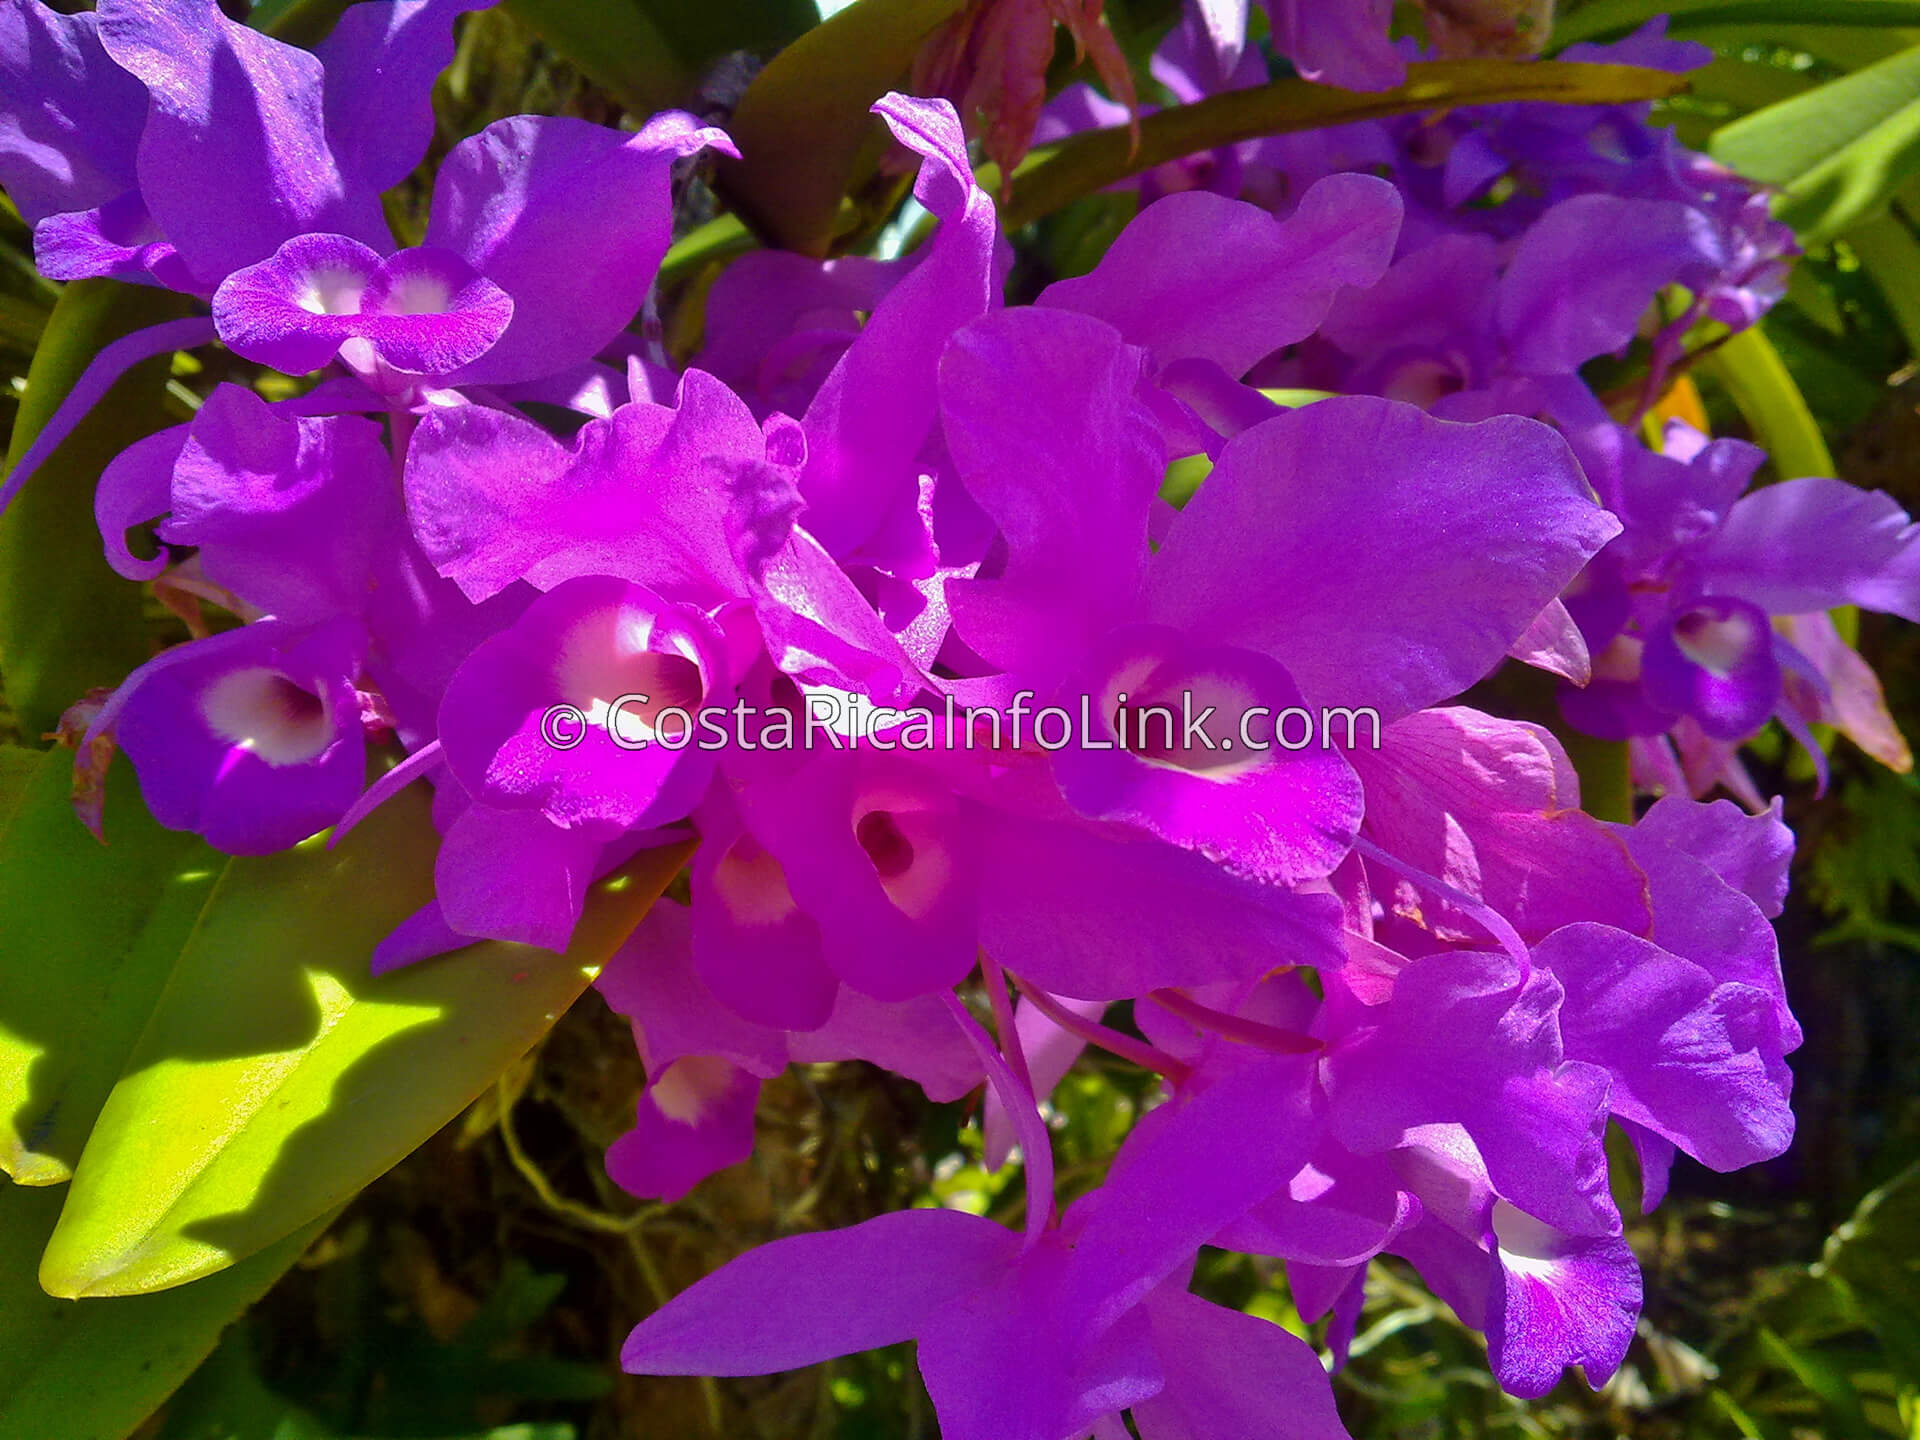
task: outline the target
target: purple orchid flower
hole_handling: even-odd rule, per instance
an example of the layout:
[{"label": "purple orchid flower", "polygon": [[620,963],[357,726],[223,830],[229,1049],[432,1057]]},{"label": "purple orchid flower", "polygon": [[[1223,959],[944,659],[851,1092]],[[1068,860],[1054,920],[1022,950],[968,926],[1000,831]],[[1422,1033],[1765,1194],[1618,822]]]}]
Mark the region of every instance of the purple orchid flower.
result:
[{"label": "purple orchid flower", "polygon": [[1752,735],[1776,715],[1803,729],[1785,697],[1786,676],[1797,675],[1817,693],[1825,687],[1820,668],[1773,628],[1773,617],[1811,615],[1848,603],[1913,618],[1920,610],[1920,530],[1892,498],[1827,478],[1794,479],[1739,495],[1763,457],[1754,448],[1732,440],[1710,441],[1677,420],[1669,425],[1665,455],[1647,453],[1605,421],[1589,427],[1579,440],[1626,528],[1569,594],[1569,605],[1595,657],[1593,682],[1583,688],[1562,687],[1562,712],[1582,730],[1612,738],[1659,736],[1688,719],[1709,739],[1732,745]]},{"label": "purple orchid flower", "polygon": [[144,798],[155,819],[169,828],[196,831],[230,854],[264,854],[287,848],[336,822],[361,792],[365,761],[361,702],[350,680],[359,667],[353,626],[338,623],[314,628],[266,620],[174,648],[133,672],[97,715],[87,737],[110,732],[140,773]]}]

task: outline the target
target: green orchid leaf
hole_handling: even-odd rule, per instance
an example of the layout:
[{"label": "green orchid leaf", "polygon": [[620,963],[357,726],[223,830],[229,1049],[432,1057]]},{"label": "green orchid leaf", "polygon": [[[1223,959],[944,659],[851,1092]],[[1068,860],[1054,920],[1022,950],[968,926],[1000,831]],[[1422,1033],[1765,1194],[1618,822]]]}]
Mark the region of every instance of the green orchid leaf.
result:
[{"label": "green orchid leaf", "polygon": [[109,772],[103,843],[85,829],[70,804],[73,753],[63,748],[39,753],[10,747],[0,753],[0,776],[24,769],[24,781],[9,819],[0,800],[0,1169],[27,1186],[68,1180],[91,1126],[135,1044],[213,882],[227,860],[195,837],[160,828],[140,804],[131,769],[121,760]]},{"label": "green orchid leaf", "polygon": [[1755,439],[1767,451],[1780,478],[1835,475],[1837,469],[1817,423],[1795,380],[1760,326],[1754,326],[1731,337],[1702,363],[1707,373],[1722,383],[1753,430]]},{"label": "green orchid leaf", "polygon": [[1716,131],[1710,148],[1715,158],[1750,177],[1782,189],[1775,213],[1794,228],[1803,241],[1817,244],[1883,212],[1899,187],[1920,172],[1920,45],[1915,45],[1852,74],[1745,116]]},{"label": "green orchid leaf", "polygon": [[717,181],[734,207],[774,245],[823,257],[834,236],[843,196],[851,185],[864,150],[877,156],[882,132],[869,107],[904,78],[918,50],[934,28],[960,8],[961,0],[859,0],[802,36],[772,60],[747,89],[729,126],[743,159],[721,164]]},{"label": "green orchid leaf", "polygon": [[[1175,159],[1262,136],[1319,128],[1414,111],[1525,100],[1573,104],[1608,104],[1665,97],[1686,89],[1685,78],[1663,71],[1629,66],[1495,60],[1448,60],[1411,63],[1406,83],[1393,89],[1362,94],[1290,78],[1218,94],[1195,103],[1162,110],[1142,119],[1137,147],[1124,127],[1082,133],[1031,155],[1014,174],[1011,200],[1001,209],[1003,224],[1012,230],[1121,180]],[[982,184],[992,190],[998,181],[989,167],[982,170]]]},{"label": "green orchid leaf", "polygon": [[1862,1317],[1909,1380],[1920,1382],[1920,1305],[1920,1195],[1920,1163],[1915,1163],[1862,1200],[1851,1218],[1830,1237],[1813,1274],[1841,1286],[1849,1309]]},{"label": "green orchid leaf", "polygon": [[200,915],[131,1060],[106,1102],[74,1173],[67,1206],[44,1255],[40,1279],[50,1293],[76,1297],[153,1292],[210,1274],[265,1248],[344,1202],[451,1120],[554,1023],[686,859],[684,846],[648,852],[594,887],[574,944],[564,957],[524,946],[489,942],[375,978],[368,970],[375,942],[430,899],[436,843],[422,786],[390,800],[332,851],[315,839],[280,855],[232,860]]},{"label": "green orchid leaf", "polygon": [[1843,237],[1885,299],[1910,353],[1920,357],[1920,242],[1906,225],[1893,216],[1882,216],[1852,229]]},{"label": "green orchid leaf", "polygon": [[165,1294],[76,1303],[47,1296],[35,1282],[34,1265],[61,1210],[61,1192],[0,1185],[0,1440],[121,1440],[133,1432],[213,1349],[223,1329],[290,1267],[324,1228],[330,1216],[308,1225],[246,1261],[190,1287]]},{"label": "green orchid leaf", "polygon": [[[64,710],[92,688],[115,685],[150,654],[141,617],[142,590],[113,572],[104,556],[93,514],[94,490],[102,468],[127,445],[168,423],[162,405],[169,362],[162,356],[139,365],[113,386],[0,515],[0,674],[23,735],[31,737],[53,730]],[[131,331],[185,314],[185,300],[161,290],[90,278],[69,283],[55,306],[32,362],[8,450],[9,469],[32,443],[101,347]]]},{"label": "green orchid leaf", "polygon": [[503,0],[505,10],[622,103],[629,112],[642,118],[660,109],[685,106],[707,70],[718,58],[738,50],[764,56],[774,53],[815,23],[818,13],[811,0],[704,0],[696,5],[679,0]]},{"label": "green orchid leaf", "polygon": [[1751,44],[1763,32],[1768,39],[1777,39],[1776,30],[1815,28],[1855,29],[1920,27],[1920,4],[1913,0],[1598,0],[1580,7],[1556,23],[1552,43],[1556,50],[1573,43],[1617,40],[1631,33],[1656,16],[1667,15],[1669,35],[1689,35],[1698,30],[1726,26],[1743,27],[1743,39]]}]

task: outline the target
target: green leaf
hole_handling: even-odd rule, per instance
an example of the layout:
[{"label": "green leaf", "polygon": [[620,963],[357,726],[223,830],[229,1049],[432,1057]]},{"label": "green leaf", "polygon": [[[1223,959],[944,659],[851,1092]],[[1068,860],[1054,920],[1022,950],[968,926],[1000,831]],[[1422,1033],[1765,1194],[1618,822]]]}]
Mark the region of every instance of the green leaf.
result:
[{"label": "green leaf", "polygon": [[1835,465],[1819,428],[1796,382],[1759,325],[1733,335],[1702,363],[1707,372],[1722,383],[1753,430],[1757,442],[1768,451],[1778,475],[1784,478],[1836,475]]},{"label": "green leaf", "polygon": [[1877,1433],[1866,1416],[1860,1395],[1842,1370],[1815,1351],[1791,1346],[1771,1329],[1762,1328],[1758,1336],[1762,1352],[1772,1361],[1788,1371],[1819,1400],[1828,1427],[1825,1432],[1841,1440],[1868,1440]]},{"label": "green leaf", "polygon": [[1710,149],[1715,158],[1754,179],[1783,188],[1775,213],[1809,242],[1823,241],[1883,211],[1894,192],[1920,169],[1920,45],[1915,45],[1857,72],[1734,121],[1715,133]]},{"label": "green leaf", "polygon": [[162,1295],[90,1301],[80,1304],[47,1296],[35,1283],[34,1266],[61,1209],[61,1192],[0,1185],[0,1440],[121,1440],[137,1428],[212,1349],[226,1325],[267,1290],[324,1228],[325,1218],[308,1225],[245,1262],[190,1287]]},{"label": "green leaf", "polygon": [[1764,27],[1920,27],[1920,4],[1912,0],[1601,0],[1580,7],[1555,25],[1552,47],[1557,50],[1573,43],[1616,40],[1629,34],[1657,15],[1669,15],[1668,34],[1680,35],[1715,26],[1744,26],[1748,44],[1761,37],[1753,32]]},{"label": "green leaf", "polygon": [[773,244],[809,255],[824,256],[835,233],[835,221],[865,148],[878,155],[880,127],[868,108],[906,75],[917,52],[932,30],[961,7],[961,0],[859,0],[802,36],[772,60],[747,89],[729,127],[743,159],[721,163],[716,182],[741,215]]},{"label": "green leaf", "polygon": [[[1013,176],[1012,198],[1001,210],[1003,224],[1011,230],[1051,213],[1079,198],[1171,160],[1262,136],[1312,129],[1402,113],[1457,106],[1523,101],[1577,104],[1620,103],[1668,96],[1686,89],[1685,78],[1664,71],[1627,66],[1482,59],[1411,63],[1405,85],[1364,95],[1291,78],[1217,94],[1195,103],[1162,110],[1142,119],[1137,148],[1124,126],[1082,133],[1029,156]],[[991,167],[983,167],[981,183],[991,190],[997,184]]]},{"label": "green leaf", "polygon": [[[115,685],[150,655],[141,618],[142,590],[113,572],[105,560],[92,510],[99,472],[122,448],[168,422],[161,406],[169,364],[162,356],[134,368],[108,392],[0,515],[0,677],[23,734],[33,736],[53,730],[62,712],[90,688]],[[9,469],[32,443],[100,348],[135,329],[185,314],[185,300],[166,291],[90,279],[70,282],[56,304],[32,363],[7,453]]]},{"label": "green leaf", "polygon": [[1868,1195],[1829,1239],[1814,1273],[1841,1283],[1851,1306],[1879,1336],[1891,1359],[1909,1381],[1920,1381],[1920,1239],[1920,1162],[1916,1163]]},{"label": "green leaf", "polygon": [[683,102],[696,78],[676,54],[644,8],[630,0],[502,0],[502,8],[616,99],[631,113],[642,117]]},{"label": "green leaf", "polygon": [[503,0],[505,9],[639,117],[686,103],[708,67],[721,56],[738,49],[766,56],[788,43],[816,22],[818,12],[810,0],[665,0]]},{"label": "green leaf", "polygon": [[0,1071],[0,1168],[24,1185],[51,1185],[69,1179],[89,1130],[152,1010],[178,951],[226,859],[193,836],[162,829],[141,806],[130,767],[120,760],[109,773],[103,845],[82,826],[70,803],[73,752],[63,749],[31,753],[9,747],[0,753],[0,771],[31,764],[10,822],[0,821]]},{"label": "green leaf", "polygon": [[684,846],[645,853],[594,888],[573,945],[564,957],[518,945],[487,942],[377,978],[368,973],[374,943],[431,897],[435,842],[423,788],[412,787],[377,811],[333,851],[313,840],[283,855],[232,860],[196,924],[129,1064],[108,1098],[75,1171],[68,1204],[44,1256],[40,1279],[51,1293],[73,1296],[128,1294],[164,1289],[222,1269],[338,1206],[456,1116],[502,1069],[525,1052],[577,996],[685,860]]},{"label": "green leaf", "polygon": [[1920,243],[1906,225],[1892,216],[1883,216],[1852,228],[1842,237],[1851,248],[1886,301],[1912,356],[1920,356]]}]

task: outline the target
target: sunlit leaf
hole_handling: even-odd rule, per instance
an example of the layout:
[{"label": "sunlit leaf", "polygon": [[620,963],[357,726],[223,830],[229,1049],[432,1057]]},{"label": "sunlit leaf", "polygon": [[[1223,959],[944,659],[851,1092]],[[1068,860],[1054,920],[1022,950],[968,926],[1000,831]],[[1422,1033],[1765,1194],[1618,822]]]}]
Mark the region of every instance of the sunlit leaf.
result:
[{"label": "sunlit leaf", "polygon": [[1712,155],[1747,176],[1783,189],[1775,211],[1807,241],[1825,240],[1881,212],[1900,185],[1920,171],[1920,45],[1915,45],[1857,72],[1734,121],[1714,134]]},{"label": "sunlit leaf", "polygon": [[85,830],[70,806],[72,751],[31,752],[0,750],[0,773],[26,762],[31,768],[10,821],[0,817],[0,1168],[25,1185],[55,1184],[69,1178],[89,1130],[131,1051],[225,858],[194,837],[160,828],[143,809],[127,763],[116,763],[109,776],[104,845]]},{"label": "sunlit leaf", "polygon": [[265,1292],[324,1228],[325,1219],[310,1224],[242,1263],[194,1285],[162,1295],[76,1302],[51,1298],[35,1282],[34,1265],[61,1208],[62,1192],[0,1185],[0,1440],[124,1440],[213,1349],[224,1327]]},{"label": "sunlit leaf", "polygon": [[386,805],[331,852],[314,842],[278,856],[232,861],[183,951],[125,1073],[109,1096],[74,1174],[69,1203],[44,1257],[41,1281],[52,1293],[75,1296],[137,1293],[166,1288],[221,1269],[336,1207],[456,1116],[502,1069],[527,1050],[577,996],[685,859],[682,848],[648,852],[596,887],[567,956],[488,942],[378,978],[367,971],[374,943],[429,897],[435,844],[425,794],[417,787]]}]

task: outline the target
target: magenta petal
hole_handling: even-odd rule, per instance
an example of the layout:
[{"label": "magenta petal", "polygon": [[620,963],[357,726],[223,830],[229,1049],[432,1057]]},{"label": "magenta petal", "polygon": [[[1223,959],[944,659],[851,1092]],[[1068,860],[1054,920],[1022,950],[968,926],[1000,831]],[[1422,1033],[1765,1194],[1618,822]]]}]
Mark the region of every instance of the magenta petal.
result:
[{"label": "magenta petal", "polygon": [[199,562],[208,578],[282,619],[307,621],[359,613],[366,607],[377,556],[402,537],[390,480],[391,466],[376,422],[356,416],[304,417],[263,400],[251,390],[227,383],[216,388],[194,417],[174,473],[169,514],[156,531],[168,543],[199,546]]},{"label": "magenta petal", "polygon": [[555,499],[552,492],[571,462],[568,449],[543,429],[515,412],[477,404],[430,408],[416,428],[406,454],[404,485],[408,515],[416,540],[439,573],[456,582],[471,601],[485,600],[523,577],[533,556],[525,542],[527,517]]},{"label": "magenta petal", "polygon": [[944,1005],[944,995],[925,995],[900,1003],[879,1002],[843,984],[828,1022],[817,1030],[789,1034],[789,1049],[794,1062],[803,1064],[855,1060],[867,1061],[918,1083],[933,1103],[942,1104],[957,1100],[982,1084],[984,1076],[981,1060]]},{"label": "magenta petal", "polygon": [[1498,323],[1508,343],[1511,362],[1518,370],[1542,374],[1571,373],[1587,360],[1625,347],[1657,292],[1692,267],[1715,258],[1717,242],[1705,213],[1675,201],[1633,199],[1597,193],[1578,196],[1552,207],[1524,234],[1499,284]]},{"label": "magenta petal", "polygon": [[103,470],[95,495],[95,515],[110,566],[120,575],[133,580],[151,580],[163,572],[171,561],[164,547],[150,560],[135,558],[126,545],[127,532],[134,526],[155,520],[168,512],[174,471],[187,437],[188,426],[174,426],[140,439],[122,451]]},{"label": "magenta petal", "polygon": [[1078,1437],[1100,1420],[1158,1393],[1164,1383],[1144,1311],[1133,1309],[1090,1347],[1076,1347],[1076,1334],[1062,1324],[1055,1306],[1059,1273],[1058,1250],[1049,1244],[996,1288],[963,1296],[931,1317],[919,1345],[919,1364],[945,1440],[998,1440],[1011,1436]]},{"label": "magenta petal", "polygon": [[1780,702],[1783,682],[1773,629],[1766,613],[1750,603],[1727,596],[1705,596],[1662,616],[1648,631],[1642,656],[1641,688],[1648,702],[1664,712],[1692,715],[1704,733],[1713,739],[1738,740],[1761,728]]},{"label": "magenta petal", "polygon": [[697,973],[692,948],[692,911],[672,900],[662,900],[652,907],[626,942],[608,960],[594,983],[611,1009],[633,1022],[636,1041],[650,1080],[658,1079],[667,1068],[688,1057],[718,1058],[763,1079],[777,1075],[787,1066],[787,1044],[781,1031],[747,1021],[720,1007]]},{"label": "magenta petal", "polygon": [[454,56],[453,21],[463,12],[484,8],[484,0],[392,0],[388,3],[349,5],[316,51],[326,73],[324,114],[328,141],[342,173],[375,194],[397,186],[411,173],[426,151],[433,132],[432,87]]},{"label": "magenta petal", "polygon": [[1089,819],[1123,821],[1207,856],[1242,874],[1278,884],[1326,876],[1347,852],[1360,825],[1362,802],[1360,781],[1344,756],[1325,740],[1284,668],[1266,656],[1247,650],[1186,644],[1175,632],[1137,625],[1114,631],[1093,653],[1091,666],[1067,694],[1089,696],[1090,732],[1053,756],[1053,770],[1067,801]]},{"label": "magenta petal", "polygon": [[312,631],[268,620],[169,650],[128,677],[101,716],[139,773],[144,799],[156,819],[168,828],[197,831],[217,848],[236,854],[264,854],[284,849],[338,821],[362,789],[365,759],[358,700],[348,678],[357,670],[356,638],[346,626]]},{"label": "magenta petal", "polygon": [[1165,1290],[1147,1305],[1154,1329],[1155,1348],[1166,1377],[1165,1389],[1133,1407],[1142,1440],[1223,1440],[1227,1437],[1284,1436],[1289,1440],[1350,1440],[1336,1410],[1329,1380],[1312,1348],[1276,1323],[1216,1305],[1184,1291]]},{"label": "magenta petal", "polygon": [[368,285],[362,301],[366,314],[357,323],[356,332],[365,336],[384,360],[402,371],[438,376],[447,374],[485,354],[509,326],[515,307],[506,293],[452,252],[423,247],[400,251],[384,263]]},{"label": "magenta petal", "polygon": [[1324,400],[1267,420],[1228,442],[1213,472],[1178,518],[1148,570],[1148,619],[1185,629],[1203,641],[1260,650],[1282,662],[1312,706],[1376,707],[1383,723],[1461,692],[1488,672],[1619,525],[1594,503],[1566,442],[1536,421],[1505,415],[1467,427],[1433,419],[1413,407],[1367,396]]},{"label": "magenta petal", "polygon": [[948,338],[958,327],[995,308],[1002,241],[991,200],[973,181],[960,122],[948,102],[888,95],[873,107],[901,143],[924,158],[915,184],[915,195],[940,221],[939,228],[907,274],[892,286],[814,396],[804,418],[808,450],[802,485],[810,510],[808,526],[835,558],[845,558],[870,539],[895,512],[915,504],[918,459],[936,419],[936,366]]},{"label": "magenta petal", "polygon": [[1616,1371],[1633,1337],[1641,1302],[1641,1278],[1637,1261],[1623,1237],[1570,1237],[1502,1202],[1494,1207],[1493,1230],[1498,1243],[1491,1323],[1488,1328],[1489,1361],[1504,1390],[1523,1398],[1542,1398],[1554,1387],[1566,1365],[1580,1364],[1591,1387],[1597,1390]]},{"label": "magenta petal", "polygon": [[1725,883],[1746,894],[1770,918],[1781,914],[1788,887],[1788,872],[1795,848],[1795,836],[1781,819],[1781,803],[1777,798],[1770,809],[1760,814],[1749,814],[1732,801],[1696,802],[1679,795],[1659,799],[1636,824],[1637,835],[1679,849],[1711,867]]},{"label": "magenta petal", "polygon": [[1261,358],[1312,333],[1344,287],[1372,285],[1386,269],[1400,224],[1402,201],[1392,185],[1371,175],[1339,174],[1320,180],[1307,191],[1290,217],[1280,222],[1255,205],[1197,190],[1168,196],[1149,206],[1120,234],[1093,272],[1049,286],[1038,303],[1081,312],[1112,323],[1128,342],[1146,347],[1157,366],[1188,358],[1211,359],[1233,378],[1241,377]]},{"label": "magenta petal", "polygon": [[0,5],[0,93],[8,97],[0,113],[0,181],[22,218],[33,227],[50,215],[94,209],[132,190],[135,184],[135,152],[146,114],[146,95],[140,83],[111,60],[100,43],[97,16],[88,10],[68,16],[41,2]]},{"label": "magenta petal", "polygon": [[453,148],[439,172],[426,244],[456,253],[512,298],[515,319],[495,347],[451,378],[458,384],[493,384],[541,378],[595,357],[637,314],[669,243],[671,226],[670,174],[674,160],[710,146],[732,153],[726,135],[678,112],[664,112],[633,135],[567,117],[518,116],[496,122]]},{"label": "magenta petal", "polygon": [[131,190],[92,209],[47,216],[34,229],[34,258],[36,266],[46,278],[63,280],[103,277],[191,292],[202,288],[187,271],[174,246],[161,235],[138,191]]},{"label": "magenta petal", "polygon": [[1043,689],[1103,630],[1134,611],[1147,554],[1146,510],[1166,467],[1150,414],[1135,398],[1145,358],[1110,326],[1088,317],[1029,308],[1004,311],[975,322],[955,334],[939,364],[942,419],[947,446],[965,489],[1000,529],[1006,562],[992,580],[950,579],[945,586],[955,626],[977,654]]},{"label": "magenta petal", "polygon": [[359,313],[365,288],[381,264],[378,253],[358,241],[342,235],[304,234],[287,241],[268,259],[235,271],[221,284],[212,301],[215,323],[222,340],[239,354],[293,375],[304,374],[330,362],[346,338],[355,333],[352,318]]},{"label": "magenta petal", "polygon": [[565,950],[578,919],[606,837],[588,829],[562,830],[534,811],[493,809],[475,803],[462,812],[445,831],[435,864],[435,888],[445,922],[457,933],[522,943],[556,951]]},{"label": "magenta petal", "polygon": [[690,868],[693,961],[703,982],[724,1005],[747,1020],[785,1030],[813,1031],[828,1021],[841,986],[823,956],[819,925],[796,903],[779,863],[741,824],[723,786],[716,786],[694,816],[702,838]]},{"label": "magenta petal", "polygon": [[985,1219],[955,1211],[920,1209],[894,1212],[846,1229],[791,1236],[752,1249],[676,1296],[635,1328],[622,1348],[622,1368],[636,1374],[751,1375],[773,1373],[914,1338],[942,1306],[992,1284],[1012,1266],[1020,1244],[1019,1236]]},{"label": "magenta petal", "polygon": [[1331,895],[1299,893],[1236,876],[1202,856],[1117,825],[1100,825],[1070,817],[1045,819],[986,813],[982,821],[981,944],[1007,968],[1056,994],[1090,1000],[1134,998],[1161,987],[1185,987],[1254,977],[1271,968],[1275,954],[1287,954],[1299,963],[1337,968],[1341,962],[1340,905]]},{"label": "magenta petal", "polygon": [[[1559,742],[1538,726],[1493,717],[1465,707],[1448,707],[1409,714],[1386,729],[1379,751],[1356,750],[1351,757],[1367,789],[1366,835],[1391,855],[1489,903],[1531,939],[1574,920],[1600,920],[1640,934],[1650,927],[1644,880],[1617,836],[1579,810],[1579,791]],[[1442,937],[1470,941],[1484,932],[1440,897],[1414,892],[1402,882],[1380,899],[1391,908],[1415,915]]]},{"label": "magenta petal", "polygon": [[1277,50],[1291,60],[1303,77],[1321,84],[1362,91],[1384,90],[1402,83],[1406,74],[1405,60],[1388,37],[1393,8],[1389,0],[1266,0]]},{"label": "magenta petal", "polygon": [[1800,614],[1850,603],[1920,622],[1920,528],[1892,497],[1827,478],[1795,478],[1751,492],[1733,505],[1723,526],[1701,543],[1694,558],[1701,587],[1749,600],[1770,614]]},{"label": "magenta petal", "polygon": [[615,1140],[606,1153],[607,1175],[634,1196],[675,1203],[706,1177],[751,1158],[754,1138],[754,1114],[761,1082],[730,1062],[714,1057],[690,1057],[673,1063],[640,1095],[634,1128]]},{"label": "magenta petal", "polygon": [[1066,1222],[1071,1233],[1078,1226],[1060,1302],[1070,1333],[1085,1344],[1143,1299],[1230,1224],[1281,1187],[1302,1166],[1320,1138],[1324,1122],[1315,1113],[1314,1058],[1260,1056],[1230,1071],[1191,1099],[1155,1111],[1128,1135],[1102,1187],[1077,1201]]},{"label": "magenta petal", "polygon": [[1565,1059],[1555,1016],[1562,997],[1560,986],[1544,970],[1523,975],[1516,960],[1503,954],[1444,952],[1416,959],[1398,974],[1391,1000],[1376,1011],[1377,1025],[1345,1038],[1327,1057],[1334,1134],[1360,1155],[1391,1149],[1422,1125],[1459,1124],[1478,1148],[1494,1189],[1573,1234],[1618,1234],[1620,1220],[1608,1194],[1601,1138],[1606,1117],[1607,1077],[1597,1066]]},{"label": "magenta petal", "polygon": [[210,290],[236,269],[267,258],[288,238],[309,231],[336,232],[380,248],[392,243],[374,190],[348,184],[328,147],[322,111],[323,70],[317,57],[228,19],[213,0],[108,0],[99,8],[101,41],[116,61],[146,85],[150,109],[137,154],[140,186],[151,213],[198,281]]},{"label": "magenta petal", "polygon": [[1765,993],[1740,984],[1718,985],[1706,970],[1645,940],[1600,925],[1578,924],[1558,930],[1535,947],[1536,959],[1553,970],[1567,990],[1560,1021],[1568,1056],[1600,1065],[1612,1075],[1610,1110],[1675,1142],[1711,1168],[1725,1172],[1778,1156],[1786,1149],[1794,1129],[1788,1101],[1791,1083]]},{"label": "magenta petal", "polygon": [[665,601],[648,589],[608,577],[583,577],[540,596],[508,627],[481,644],[452,677],[440,705],[438,729],[449,766],[462,785],[484,805],[538,811],[555,825],[626,828],[665,824],[684,818],[698,800],[715,763],[715,753],[691,741],[704,708],[724,705],[729,690],[719,634],[702,611]]}]

